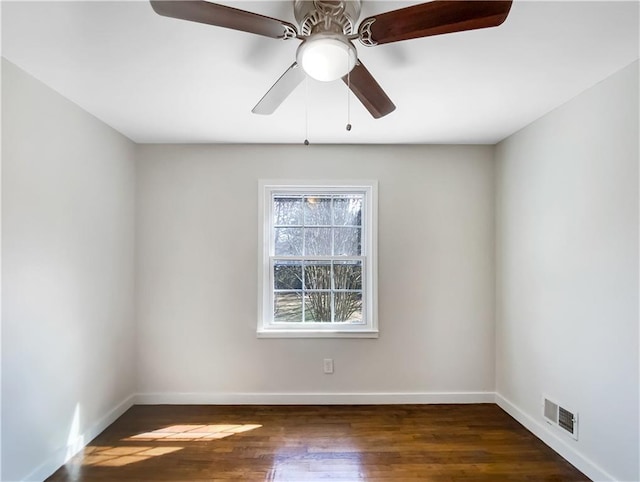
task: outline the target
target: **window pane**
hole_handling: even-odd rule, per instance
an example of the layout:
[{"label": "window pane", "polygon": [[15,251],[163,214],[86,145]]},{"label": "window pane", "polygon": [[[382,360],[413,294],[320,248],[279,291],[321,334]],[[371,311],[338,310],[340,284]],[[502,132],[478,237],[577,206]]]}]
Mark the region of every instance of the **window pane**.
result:
[{"label": "window pane", "polygon": [[310,196],[305,198],[304,211],[304,223],[306,226],[315,225],[331,225],[331,198],[326,198]]},{"label": "window pane", "polygon": [[344,228],[334,228],[334,255],[338,256],[342,255],[353,256],[357,256],[361,255],[361,228],[352,228],[346,227]]},{"label": "window pane", "polygon": [[302,254],[302,228],[275,228],[275,256],[293,256]]},{"label": "window pane", "polygon": [[331,322],[331,294],[328,292],[307,292],[305,295],[305,322]]},{"label": "window pane", "polygon": [[293,197],[276,197],[273,204],[274,214],[274,225],[302,225],[303,204],[301,196],[297,198]]},{"label": "window pane", "polygon": [[302,290],[302,263],[299,261],[283,261],[277,260],[274,265],[274,289],[297,290]]},{"label": "window pane", "polygon": [[338,197],[333,200],[334,211],[333,212],[335,225],[354,225],[361,226],[362,210],[362,197],[358,197]]},{"label": "window pane", "polygon": [[335,315],[334,318],[335,322],[348,322],[355,323],[362,322],[362,292],[334,292]]},{"label": "window pane", "polygon": [[290,293],[274,293],[274,321],[279,322],[302,322],[302,294],[299,292],[292,292]]},{"label": "window pane", "polygon": [[343,262],[337,261],[334,264],[334,288],[337,290],[362,290],[362,267],[360,261],[347,261]]},{"label": "window pane", "polygon": [[320,261],[316,262],[306,262],[304,270],[305,278],[305,290],[327,290],[331,289],[331,265],[329,261]]},{"label": "window pane", "polygon": [[331,228],[305,228],[305,255],[331,255]]}]

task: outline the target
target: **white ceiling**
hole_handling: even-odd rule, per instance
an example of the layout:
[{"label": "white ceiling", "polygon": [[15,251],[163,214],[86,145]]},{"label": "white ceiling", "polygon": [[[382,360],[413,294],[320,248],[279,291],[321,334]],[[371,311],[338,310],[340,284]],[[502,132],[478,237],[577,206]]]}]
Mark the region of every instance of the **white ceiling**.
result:
[{"label": "white ceiling", "polygon": [[[142,143],[301,143],[307,135],[311,143],[496,143],[638,58],[638,2],[545,2],[516,0],[505,23],[500,27],[408,41],[368,48],[356,42],[359,56],[397,106],[396,112],[375,121],[355,98],[351,96],[351,131],[347,133],[347,88],[341,81],[323,83],[311,80],[301,85],[272,116],[256,116],[249,111],[293,61],[298,40],[281,41],[216,27],[157,16],[146,1],[2,2],[2,55],[134,141]],[[219,2],[293,22],[292,2],[225,2]],[[363,1],[363,17],[421,2]]]}]

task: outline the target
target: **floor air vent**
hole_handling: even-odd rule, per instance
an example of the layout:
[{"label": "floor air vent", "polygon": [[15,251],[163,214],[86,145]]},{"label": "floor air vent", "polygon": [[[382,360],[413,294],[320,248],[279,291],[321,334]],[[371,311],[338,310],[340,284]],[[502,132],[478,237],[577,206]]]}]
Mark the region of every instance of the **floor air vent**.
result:
[{"label": "floor air vent", "polygon": [[543,400],[543,414],[545,419],[548,423],[557,427],[576,440],[578,439],[578,417],[577,413],[563,407],[551,400],[545,397]]}]

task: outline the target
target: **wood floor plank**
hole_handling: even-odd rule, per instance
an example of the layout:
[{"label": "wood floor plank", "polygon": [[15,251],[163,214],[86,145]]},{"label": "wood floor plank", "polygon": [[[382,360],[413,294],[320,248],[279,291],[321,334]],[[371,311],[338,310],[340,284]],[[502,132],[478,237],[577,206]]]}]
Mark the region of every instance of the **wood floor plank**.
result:
[{"label": "wood floor plank", "polygon": [[513,481],[589,481],[587,477],[559,456],[498,407],[492,404],[465,405],[291,406],[134,406],[47,480],[51,482],[77,482],[134,481],[139,482],[216,481],[367,481],[490,482]]}]

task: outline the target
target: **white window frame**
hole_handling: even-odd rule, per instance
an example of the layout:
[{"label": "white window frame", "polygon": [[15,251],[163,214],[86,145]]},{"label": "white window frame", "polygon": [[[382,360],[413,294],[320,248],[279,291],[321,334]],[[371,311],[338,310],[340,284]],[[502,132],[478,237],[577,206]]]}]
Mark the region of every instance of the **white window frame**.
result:
[{"label": "white window frame", "polygon": [[[259,201],[259,226],[258,319],[257,334],[258,338],[377,338],[379,333],[377,314],[377,181],[370,180],[348,181],[300,181],[260,180],[258,197]],[[272,201],[274,194],[297,194],[357,193],[363,195],[362,226],[362,251],[361,255],[363,274],[363,323],[353,323],[273,322],[273,275],[272,262],[274,255],[274,247]]]}]

